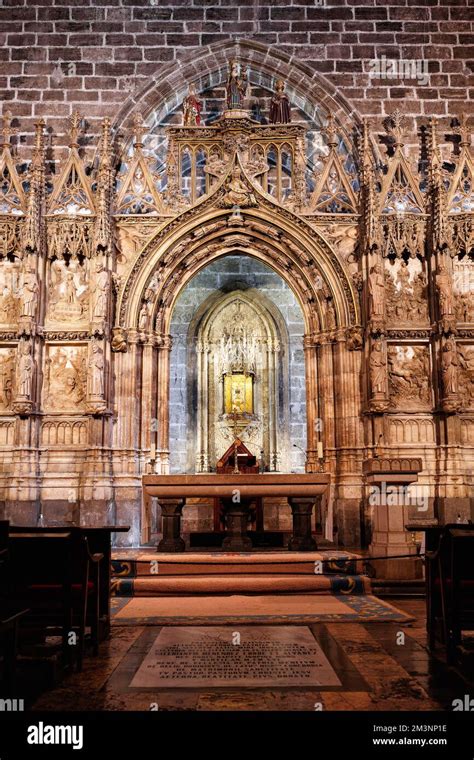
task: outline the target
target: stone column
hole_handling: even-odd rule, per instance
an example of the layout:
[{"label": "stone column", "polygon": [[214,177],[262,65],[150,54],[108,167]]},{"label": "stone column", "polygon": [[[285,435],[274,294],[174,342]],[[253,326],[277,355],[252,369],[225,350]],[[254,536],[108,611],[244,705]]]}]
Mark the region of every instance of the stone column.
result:
[{"label": "stone column", "polygon": [[170,354],[172,346],[172,340],[170,335],[162,335],[160,339],[158,357],[157,388],[158,397],[157,400],[157,471],[158,474],[168,474],[169,470],[169,394],[170,372]]},{"label": "stone column", "polygon": [[[369,547],[369,556],[381,558],[372,563],[377,577],[400,580],[419,578],[422,574],[421,560],[417,559],[417,551],[409,532],[405,529],[405,525],[409,522],[407,488],[409,484],[417,482],[419,473],[422,469],[422,461],[418,459],[383,459],[373,458],[364,463],[365,482],[371,486],[369,498],[373,507],[372,532],[372,542]],[[401,555],[406,555],[401,559],[388,559]]]},{"label": "stone column", "polygon": [[293,524],[293,534],[288,546],[290,551],[312,551],[317,549],[317,544],[311,533],[312,514],[315,503],[322,497],[290,497],[289,501],[292,512]]},{"label": "stone column", "polygon": [[314,333],[304,335],[304,343],[306,378],[306,403],[307,425],[307,459],[306,468],[308,472],[315,472],[319,470],[317,455],[317,438],[315,426],[316,419],[319,417],[318,398],[317,375],[317,345]]},{"label": "stone column", "polygon": [[153,377],[154,341],[152,335],[147,335],[146,341],[143,346],[142,371],[142,402],[141,406],[142,410],[141,445],[142,451],[149,451],[151,443],[154,439],[154,433],[151,432],[152,427],[153,409]]},{"label": "stone column", "polygon": [[183,498],[159,498],[158,500],[161,507],[162,521],[162,538],[157,547],[157,552],[170,552],[175,553],[185,551],[185,543],[181,536],[181,521],[182,511],[185,501]]}]

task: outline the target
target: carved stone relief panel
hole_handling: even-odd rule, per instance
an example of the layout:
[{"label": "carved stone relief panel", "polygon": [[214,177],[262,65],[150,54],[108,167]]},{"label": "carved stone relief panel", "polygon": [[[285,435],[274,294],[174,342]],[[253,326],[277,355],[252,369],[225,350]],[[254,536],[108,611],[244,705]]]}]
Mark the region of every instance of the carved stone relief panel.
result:
[{"label": "carved stone relief panel", "polygon": [[12,261],[5,259],[0,263],[0,324],[5,325],[13,325],[17,324],[20,313],[20,300],[19,289],[20,267],[18,260]]},{"label": "carved stone relief panel", "polygon": [[15,421],[0,420],[0,447],[6,446],[10,447],[14,444]]},{"label": "carved stone relief panel", "polygon": [[12,404],[16,390],[16,374],[15,370],[16,364],[16,352],[14,348],[6,347],[0,348],[0,411],[12,411]]},{"label": "carved stone relief panel", "polygon": [[428,319],[427,284],[421,261],[417,258],[412,258],[407,263],[402,259],[385,259],[386,298],[386,310],[388,319],[397,323],[410,324],[425,323]]},{"label": "carved stone relief panel", "polygon": [[430,374],[430,352],[428,346],[394,345],[389,345],[388,350],[389,388],[390,404],[391,408],[405,409],[410,408],[417,409],[430,408],[432,404]]},{"label": "carved stone relief panel", "polygon": [[89,300],[88,271],[88,263],[85,259],[82,264],[76,259],[70,261],[68,266],[64,260],[54,260],[51,264],[50,275],[48,311],[46,323],[73,323],[82,322],[88,320]]},{"label": "carved stone relief panel", "polygon": [[56,420],[52,421],[47,420],[43,422],[41,430],[41,441],[42,445],[49,446],[79,445],[86,445],[88,441],[88,424],[86,420],[65,420],[61,419],[60,421]]},{"label": "carved stone relief panel", "polygon": [[461,400],[461,408],[474,408],[474,345],[458,344],[459,370],[459,393]]},{"label": "carved stone relief panel", "polygon": [[461,442],[464,444],[474,444],[474,418],[470,419],[461,419]]},{"label": "carved stone relief panel", "polygon": [[474,260],[465,255],[462,259],[456,256],[453,260],[453,286],[455,301],[455,310],[457,321],[465,323],[474,323]]},{"label": "carved stone relief panel", "polygon": [[433,420],[427,418],[411,417],[389,417],[389,433],[390,443],[395,444],[426,444],[435,442],[435,432]]},{"label": "carved stone relief panel", "polygon": [[87,382],[87,347],[83,345],[68,346],[64,345],[58,346],[48,345],[47,350],[45,369],[45,379],[43,393],[43,406],[46,411],[54,411],[58,412],[69,411],[83,411],[85,406]]}]

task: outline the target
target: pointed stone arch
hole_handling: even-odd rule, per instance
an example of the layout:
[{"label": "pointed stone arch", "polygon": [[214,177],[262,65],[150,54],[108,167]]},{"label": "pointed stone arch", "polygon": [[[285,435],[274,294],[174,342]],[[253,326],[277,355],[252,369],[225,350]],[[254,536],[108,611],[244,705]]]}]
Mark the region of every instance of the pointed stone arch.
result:
[{"label": "pointed stone arch", "polygon": [[246,183],[258,199],[257,206],[241,209],[241,225],[229,224],[229,209],[221,207],[225,184],[234,162],[240,163],[235,156],[226,174],[211,193],[186,211],[162,227],[145,246],[137,258],[119,295],[117,306],[118,328],[137,329],[141,306],[144,300],[151,301],[152,324],[157,332],[167,333],[173,305],[182,287],[204,266],[214,259],[234,251],[245,252],[266,263],[281,275],[298,297],[303,311],[307,334],[328,329],[325,307],[330,299],[334,307],[336,324],[331,327],[348,328],[360,325],[359,303],[354,286],[336,254],[321,234],[304,219],[276,203],[252,180],[245,176]]},{"label": "pointed stone arch", "polygon": [[217,84],[227,71],[229,62],[237,57],[244,66],[248,65],[257,69],[271,81],[275,78],[284,78],[288,93],[303,110],[307,109],[308,116],[312,119],[318,106],[322,107],[327,115],[331,114],[343,132],[347,140],[351,142],[354,127],[361,124],[360,116],[350,103],[325,76],[316,70],[282,51],[277,47],[249,40],[233,40],[229,39],[206,46],[197,51],[184,52],[180,59],[165,63],[158,67],[154,75],[135,93],[127,98],[117,114],[113,124],[114,131],[124,133],[133,130],[133,121],[137,114],[142,114],[146,120],[154,110],[158,109],[158,118],[176,109],[185,97],[189,81],[204,87],[210,83]]}]

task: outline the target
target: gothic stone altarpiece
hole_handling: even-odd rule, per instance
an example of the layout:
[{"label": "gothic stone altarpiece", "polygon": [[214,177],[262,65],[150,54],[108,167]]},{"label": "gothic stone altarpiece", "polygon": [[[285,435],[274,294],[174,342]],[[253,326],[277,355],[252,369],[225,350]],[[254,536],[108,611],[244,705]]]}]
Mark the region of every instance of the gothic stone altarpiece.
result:
[{"label": "gothic stone altarpiece", "polygon": [[[46,158],[45,123],[38,120],[31,156],[11,139],[22,125],[5,112],[1,155],[0,220],[0,417],[1,499],[5,515],[19,523],[35,520],[41,506],[48,519],[115,520],[133,525],[128,540],[135,544],[148,533],[141,510],[141,474],[169,471],[170,319],[178,293],[201,268],[225,254],[247,254],[267,264],[293,288],[303,311],[306,378],[307,470],[319,470],[318,444],[323,443],[324,467],[332,473],[336,522],[341,540],[354,544],[371,518],[362,463],[370,455],[422,457],[421,481],[430,489],[430,512],[448,518],[467,509],[474,457],[474,168],[467,120],[454,118],[450,149],[434,119],[424,126],[428,141],[427,158],[420,170],[403,144],[403,118],[397,113],[386,120],[383,150],[376,125],[354,123],[357,139],[321,107],[322,125],[311,128],[320,152],[308,158],[307,124],[297,115],[281,83],[274,82],[273,124],[254,120],[245,105],[245,76],[238,66],[219,117],[207,121],[199,101],[200,85],[190,88],[184,126],[159,127],[164,159],[157,162],[149,143],[152,119],[133,111],[128,120],[133,140],[124,147],[105,118],[93,162],[87,164],[82,145],[87,124],[77,113],[71,118],[69,148],[53,172]],[[247,426],[254,453],[264,448],[268,469],[286,469],[284,434],[279,436],[274,394],[283,373],[278,331],[263,306],[242,296],[239,302],[223,299],[202,323],[196,350],[200,381],[197,471],[210,468],[230,443],[228,419],[236,408]],[[263,425],[262,409],[271,420]]]}]

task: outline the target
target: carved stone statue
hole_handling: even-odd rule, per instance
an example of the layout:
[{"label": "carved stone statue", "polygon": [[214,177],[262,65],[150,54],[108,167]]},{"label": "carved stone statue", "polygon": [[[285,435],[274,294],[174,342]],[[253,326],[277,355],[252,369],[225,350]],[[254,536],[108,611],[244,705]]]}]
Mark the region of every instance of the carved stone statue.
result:
[{"label": "carved stone statue", "polygon": [[102,263],[98,262],[96,266],[96,271],[93,306],[93,319],[104,319],[107,314],[107,299],[109,280],[108,272],[103,267]]},{"label": "carved stone statue", "polygon": [[18,391],[20,396],[27,399],[31,397],[32,377],[34,364],[31,354],[31,347],[30,342],[26,341],[21,344],[20,353],[18,364],[19,386]]},{"label": "carved stone statue", "polygon": [[436,277],[436,284],[438,292],[439,305],[441,316],[452,316],[454,313],[454,304],[453,293],[450,275],[444,264],[440,264]]},{"label": "carved stone statue", "polygon": [[291,122],[291,111],[288,96],[284,93],[285,83],[281,78],[276,81],[276,88],[270,102],[270,111],[269,120],[271,124],[283,123],[287,123]]},{"label": "carved stone statue", "polygon": [[369,363],[372,394],[385,395],[387,384],[387,368],[381,339],[373,341]]},{"label": "carved stone statue", "polygon": [[446,340],[442,349],[441,362],[441,368],[443,384],[444,395],[448,396],[457,394],[458,388],[458,378],[459,362],[455,340],[450,338]]},{"label": "carved stone statue", "polygon": [[13,391],[15,357],[13,350],[9,350],[0,354],[0,408],[4,409],[8,409],[11,407]]},{"label": "carved stone statue", "polygon": [[232,170],[231,176],[226,183],[226,191],[223,200],[223,205],[227,208],[232,208],[235,206],[244,207],[255,206],[257,203],[255,196],[247,187],[241,179],[241,172],[239,167],[235,166]]},{"label": "carved stone statue", "polygon": [[201,115],[202,105],[196,96],[195,84],[190,84],[189,87],[188,94],[183,102],[183,122],[184,126],[201,126]]},{"label": "carved stone statue", "polygon": [[148,329],[149,316],[150,316],[149,308],[149,304],[145,301],[142,306],[139,315],[138,324],[138,328],[140,331],[144,331]]},{"label": "carved stone statue", "polygon": [[385,311],[384,307],[385,287],[385,280],[383,272],[379,264],[375,264],[370,271],[369,282],[369,302],[370,316],[373,317],[383,319]]},{"label": "carved stone statue", "polygon": [[90,386],[90,392],[91,396],[97,396],[102,397],[104,394],[104,354],[97,342],[93,342],[91,349],[91,353],[88,366],[89,370]]},{"label": "carved stone statue", "polygon": [[38,296],[39,286],[36,275],[32,267],[28,267],[25,272],[22,279],[21,294],[21,316],[33,318],[35,315],[36,305]]},{"label": "carved stone statue", "polygon": [[231,60],[229,66],[228,77],[226,87],[226,101],[228,110],[243,109],[243,102],[247,91],[248,83],[247,73],[241,73],[241,68],[236,60]]},{"label": "carved stone statue", "polygon": [[112,332],[113,332],[111,344],[112,351],[117,352],[126,352],[127,348],[127,339],[126,334],[124,329],[120,327],[115,327]]}]

